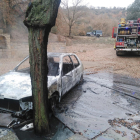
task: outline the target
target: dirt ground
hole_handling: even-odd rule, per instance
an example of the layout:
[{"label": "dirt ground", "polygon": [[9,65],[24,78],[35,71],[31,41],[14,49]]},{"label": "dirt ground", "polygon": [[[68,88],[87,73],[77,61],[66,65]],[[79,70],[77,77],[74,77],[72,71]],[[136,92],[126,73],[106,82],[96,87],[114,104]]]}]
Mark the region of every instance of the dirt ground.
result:
[{"label": "dirt ground", "polygon": [[[66,38],[59,35],[50,34],[48,49],[48,52],[68,52],[77,54],[80,59],[83,63],[85,70],[91,73],[91,75],[84,75],[84,82],[78,86],[72,89],[62,100],[60,105],[56,110],[56,116],[65,126],[61,128],[55,136],[61,139],[64,133],[69,136],[75,133],[82,135],[87,138],[92,138],[96,140],[108,138],[108,139],[117,138],[122,140],[131,139],[139,139],[139,108],[140,108],[139,101],[139,84],[140,79],[134,79],[136,78],[140,78],[140,71],[139,73],[140,65],[139,56],[135,54],[130,53],[126,55],[117,57],[114,49],[114,40],[110,37],[103,37],[99,38],[93,37],[75,37],[71,39]],[[0,56],[0,75],[5,73],[12,69],[24,58],[28,55],[28,45],[27,39],[23,40],[11,40],[11,52],[4,50],[5,55]],[[19,138],[21,137],[21,133],[18,130],[16,133]],[[63,128],[70,128],[72,131],[72,133]],[[132,126],[129,125],[132,120]],[[124,120],[124,123],[120,122]],[[58,134],[62,136],[60,138]],[[11,56],[8,55],[11,53]],[[135,78],[128,78],[133,77]]]},{"label": "dirt ground", "polygon": [[81,37],[78,39],[82,41],[80,43],[80,41],[74,45],[67,47],[67,52],[73,52],[77,54],[82,61],[84,65],[85,70],[87,70],[93,72],[104,71],[126,75],[137,78],[140,78],[140,71],[139,73],[140,65],[140,56],[137,56],[139,55],[133,53],[125,54],[121,56],[116,56],[116,52],[114,49],[114,44],[115,40],[110,37],[98,38],[92,38],[92,40],[93,42],[88,41],[89,39],[87,41],[87,37],[83,38]]},{"label": "dirt ground", "polygon": [[[108,72],[121,74],[136,78],[140,78],[140,56],[131,53],[123,56],[116,56],[116,53],[114,49],[114,44],[115,40],[110,37],[102,37],[98,38],[94,37],[75,37],[71,39],[66,38],[59,35],[57,36],[53,34],[50,34],[48,50],[50,52],[71,52],[77,54],[80,59],[83,63],[85,70],[86,71],[90,71],[91,73],[95,73],[99,71],[106,71]],[[12,53],[12,54],[11,58],[0,57],[0,75],[1,75],[7,72],[15,67],[22,59],[28,55],[28,45],[27,40],[23,42],[18,40],[19,41],[13,40],[11,42],[12,48],[16,49],[15,53]],[[24,49],[25,47],[25,53],[22,53]],[[21,50],[20,53],[17,51]]]}]

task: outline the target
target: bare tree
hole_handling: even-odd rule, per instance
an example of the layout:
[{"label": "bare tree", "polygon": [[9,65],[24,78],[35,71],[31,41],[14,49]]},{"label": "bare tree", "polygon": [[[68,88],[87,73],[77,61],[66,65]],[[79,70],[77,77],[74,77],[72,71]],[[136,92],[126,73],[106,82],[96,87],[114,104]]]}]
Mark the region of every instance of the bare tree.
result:
[{"label": "bare tree", "polygon": [[9,1],[7,0],[0,0],[0,22],[2,26],[3,24],[2,28],[7,28],[8,25],[12,25],[14,22],[14,16],[12,14],[12,10],[9,5]]},{"label": "bare tree", "polygon": [[61,3],[64,13],[64,20],[67,24],[69,27],[69,36],[71,36],[72,27],[74,26],[74,25],[79,19],[80,18],[82,17],[83,13],[80,8],[81,3],[82,5],[83,0],[72,0],[72,2],[70,5],[71,0],[62,0]]},{"label": "bare tree", "polygon": [[25,0],[27,1],[19,0],[0,0],[0,28],[2,28],[5,30],[3,31],[9,32],[12,25],[16,24],[17,20],[17,17],[19,17],[23,15],[25,15],[26,10],[28,6],[33,0]]}]

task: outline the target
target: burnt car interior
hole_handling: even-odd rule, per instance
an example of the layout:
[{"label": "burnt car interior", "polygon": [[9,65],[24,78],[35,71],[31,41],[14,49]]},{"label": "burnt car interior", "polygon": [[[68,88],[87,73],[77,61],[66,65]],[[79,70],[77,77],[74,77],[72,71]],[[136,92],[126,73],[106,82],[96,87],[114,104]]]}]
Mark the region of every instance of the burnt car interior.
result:
[{"label": "burnt car interior", "polygon": [[27,68],[22,69],[16,71],[18,72],[27,73],[30,73],[30,68],[29,67]]},{"label": "burnt car interior", "polygon": [[73,62],[73,64],[75,68],[79,66],[79,62],[75,56],[73,55],[70,56]]},{"label": "burnt car interior", "polygon": [[65,75],[69,72],[73,70],[73,64],[65,63],[63,63],[63,75]]},{"label": "burnt car interior", "polygon": [[53,57],[49,57],[48,60],[48,76],[55,76],[59,75],[58,71],[59,67],[59,62],[55,61]]},{"label": "burnt car interior", "polygon": [[[60,73],[58,73],[59,66],[59,62],[55,61],[53,57],[49,57],[51,58],[48,58],[48,76],[56,76]],[[19,66],[17,70],[17,72],[28,73],[30,73],[29,60],[28,58],[25,62],[20,65]]]},{"label": "burnt car interior", "polygon": [[65,56],[63,59],[63,66],[62,71],[63,75],[62,73],[63,76],[67,74],[68,73],[73,70],[73,64],[71,58],[69,56]]},{"label": "burnt car interior", "polygon": [[58,71],[59,67],[59,63],[55,63],[54,61],[54,63],[50,62],[49,64],[48,62],[48,76],[57,76],[59,74]]}]

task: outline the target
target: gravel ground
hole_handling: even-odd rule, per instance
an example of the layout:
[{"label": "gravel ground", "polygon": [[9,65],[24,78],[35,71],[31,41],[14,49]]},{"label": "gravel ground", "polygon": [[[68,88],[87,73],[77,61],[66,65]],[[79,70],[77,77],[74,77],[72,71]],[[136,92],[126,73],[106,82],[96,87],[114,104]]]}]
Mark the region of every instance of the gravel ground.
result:
[{"label": "gravel ground", "polygon": [[[59,36],[59,38],[55,35],[51,34],[50,37],[49,42],[48,51],[55,52],[69,52],[76,53],[82,62],[83,62],[85,70],[90,72],[93,73],[100,71],[106,71],[108,72],[121,74],[136,78],[140,78],[140,71],[139,73],[140,67],[140,56],[133,54],[129,54],[121,56],[116,56],[116,53],[114,49],[113,50],[114,45],[114,41],[115,40],[110,37],[104,37],[100,38],[92,37],[75,37],[72,39],[67,39],[63,37]],[[1,75],[7,72],[12,69],[25,57],[26,57],[28,50],[26,46],[25,50],[26,53],[18,55],[15,52],[14,55],[10,58],[4,58],[0,57],[0,75]],[[22,42],[15,43],[14,41],[14,48],[16,48],[16,50],[20,50],[22,51],[24,47],[24,43],[27,47],[27,42],[21,43]],[[16,46],[19,46],[20,43],[20,48]]]}]

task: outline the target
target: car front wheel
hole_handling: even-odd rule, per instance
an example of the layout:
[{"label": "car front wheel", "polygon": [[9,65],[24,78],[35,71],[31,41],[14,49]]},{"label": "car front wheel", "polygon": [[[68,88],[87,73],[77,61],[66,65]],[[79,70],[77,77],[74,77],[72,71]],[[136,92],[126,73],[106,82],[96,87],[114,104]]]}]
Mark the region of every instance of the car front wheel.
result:
[{"label": "car front wheel", "polygon": [[84,82],[83,81],[83,74],[82,74],[80,79],[80,83]]},{"label": "car front wheel", "polygon": [[76,84],[82,84],[83,80],[83,74],[82,74],[78,83]]},{"label": "car front wheel", "polygon": [[58,99],[59,99],[57,95],[53,95],[51,99],[50,97],[49,103],[49,107],[50,111],[53,111],[51,112],[55,113],[55,109],[58,103]]},{"label": "car front wheel", "polygon": [[101,36],[98,34],[95,36],[99,38]]}]

